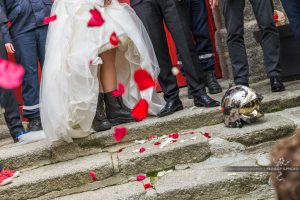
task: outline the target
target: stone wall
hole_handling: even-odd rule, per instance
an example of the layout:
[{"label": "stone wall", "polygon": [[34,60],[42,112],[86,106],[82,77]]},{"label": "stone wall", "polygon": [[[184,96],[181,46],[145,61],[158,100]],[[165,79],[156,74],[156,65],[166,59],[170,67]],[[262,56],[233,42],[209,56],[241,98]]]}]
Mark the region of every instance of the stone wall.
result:
[{"label": "stone wall", "polygon": [[[244,12],[245,32],[245,40],[248,59],[250,71],[250,82],[255,82],[266,79],[266,75],[265,68],[263,61],[263,53],[261,48],[259,44],[254,40],[253,32],[258,30],[258,28],[252,8],[249,0],[245,0],[246,4]],[[217,50],[220,58],[220,61],[224,79],[232,79],[232,71],[231,62],[229,56],[226,42],[227,38],[227,33],[224,24],[224,19],[222,14],[221,7],[214,10],[214,16],[216,24],[217,30],[215,34]],[[275,9],[283,11],[280,0],[273,0],[274,2]]]}]

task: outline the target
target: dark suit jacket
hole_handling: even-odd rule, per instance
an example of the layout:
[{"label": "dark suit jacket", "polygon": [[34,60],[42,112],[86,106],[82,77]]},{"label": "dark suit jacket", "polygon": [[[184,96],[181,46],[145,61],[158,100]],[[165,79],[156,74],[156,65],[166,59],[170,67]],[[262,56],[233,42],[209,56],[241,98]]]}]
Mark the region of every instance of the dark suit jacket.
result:
[{"label": "dark suit jacket", "polygon": [[[15,37],[19,34],[30,30],[43,25],[43,20],[45,17],[50,15],[51,8],[52,4],[52,0],[0,0],[0,27],[3,38],[5,43],[12,42],[11,37]],[[10,32],[7,26],[8,21],[12,22],[11,23]]]},{"label": "dark suit jacket", "polygon": [[133,6],[140,3],[142,0],[130,0],[131,6]]}]

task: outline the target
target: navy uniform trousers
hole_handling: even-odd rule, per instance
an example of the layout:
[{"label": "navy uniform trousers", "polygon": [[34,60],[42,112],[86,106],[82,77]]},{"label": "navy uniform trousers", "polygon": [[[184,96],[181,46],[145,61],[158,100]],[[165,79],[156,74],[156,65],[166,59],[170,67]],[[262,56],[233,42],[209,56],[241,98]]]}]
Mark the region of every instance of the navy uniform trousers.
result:
[{"label": "navy uniform trousers", "polygon": [[[19,107],[13,90],[6,90],[2,88],[0,88],[0,99],[1,107],[5,109],[4,117],[10,132],[11,136],[16,139],[16,135],[21,132],[25,130],[22,124],[19,111]],[[0,58],[5,59],[7,59],[7,56],[3,41],[0,40]]]},{"label": "navy uniform trousers", "polygon": [[42,26],[21,34],[17,37],[12,39],[13,40],[13,44],[15,48],[15,55],[17,62],[21,64],[25,68],[26,72],[23,79],[22,87],[22,91],[24,103],[23,110],[24,108],[24,117],[29,118],[35,118],[40,116],[39,109],[39,87],[40,87],[38,79],[38,60],[42,67],[44,63],[45,51],[45,46],[47,34],[47,26]]},{"label": "navy uniform trousers", "polygon": [[205,0],[185,0],[186,5],[189,13],[188,12],[188,16],[190,19],[190,24],[193,36],[196,43],[196,49],[199,56],[200,62],[203,69],[203,71],[213,71],[215,63],[212,44],[210,39],[208,21],[208,15]]}]

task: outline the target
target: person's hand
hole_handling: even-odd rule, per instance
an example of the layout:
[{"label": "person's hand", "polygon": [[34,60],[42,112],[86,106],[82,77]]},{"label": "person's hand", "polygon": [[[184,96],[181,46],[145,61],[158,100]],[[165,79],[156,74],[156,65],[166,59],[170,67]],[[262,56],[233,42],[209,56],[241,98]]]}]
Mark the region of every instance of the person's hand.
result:
[{"label": "person's hand", "polygon": [[14,47],[12,43],[6,43],[5,46],[7,53],[14,53],[15,51]]},{"label": "person's hand", "polygon": [[213,9],[218,6],[219,0],[209,0],[209,3],[212,9]]},{"label": "person's hand", "polygon": [[112,1],[113,0],[104,0],[104,5],[107,6],[111,5]]}]

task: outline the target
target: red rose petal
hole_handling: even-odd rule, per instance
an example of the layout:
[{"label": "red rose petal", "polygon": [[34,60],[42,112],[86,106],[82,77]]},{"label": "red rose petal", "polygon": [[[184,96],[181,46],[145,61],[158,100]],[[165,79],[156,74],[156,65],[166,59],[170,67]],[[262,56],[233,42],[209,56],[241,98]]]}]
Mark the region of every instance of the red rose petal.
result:
[{"label": "red rose petal", "polygon": [[155,86],[155,82],[152,77],[146,70],[140,69],[141,70],[136,70],[134,74],[134,79],[140,91],[142,91],[151,87],[153,87]]},{"label": "red rose petal", "polygon": [[52,16],[45,17],[43,21],[45,25],[46,24],[50,24],[49,23],[54,21],[58,18],[57,17],[56,15],[52,15]]},{"label": "red rose petal", "polygon": [[148,106],[149,108],[148,102],[144,99],[140,99],[138,103],[135,106],[131,112],[131,114],[135,119],[137,121],[141,121],[145,119],[146,117],[147,119],[148,113]]},{"label": "red rose petal", "polygon": [[114,32],[113,32],[110,37],[110,42],[113,46],[117,46],[118,45],[120,41],[116,33]]},{"label": "red rose petal", "polygon": [[155,145],[160,145],[162,143],[158,141],[153,144]]},{"label": "red rose petal", "polygon": [[277,22],[279,18],[280,17],[276,14],[275,13],[273,17],[275,22]]},{"label": "red rose petal", "polygon": [[142,181],[145,180],[146,177],[142,175],[140,175],[136,177],[137,182],[138,181]]},{"label": "red rose petal", "polygon": [[142,153],[146,151],[146,149],[144,148],[140,148],[139,152]]},{"label": "red rose petal", "polygon": [[210,134],[206,132],[202,135],[205,136],[207,138],[211,138]]},{"label": "red rose petal", "polygon": [[224,107],[221,107],[221,112],[224,113],[225,109]]},{"label": "red rose petal", "polygon": [[93,9],[91,9],[90,12],[92,16],[91,17],[91,18],[88,23],[88,27],[101,27],[104,23],[105,22],[100,12],[95,8]]},{"label": "red rose petal", "polygon": [[173,143],[177,142],[177,140],[173,139],[175,140],[170,141]]},{"label": "red rose petal", "polygon": [[191,132],[189,133],[191,134],[195,134],[195,132],[193,131]]},{"label": "red rose petal", "polygon": [[147,189],[152,188],[152,187],[151,183],[146,183],[145,185],[144,183],[144,188]]},{"label": "red rose petal", "polygon": [[118,85],[118,89],[112,92],[112,95],[116,97],[122,96],[124,94],[125,90],[125,85],[123,83],[119,83]]},{"label": "red rose petal", "polygon": [[122,148],[118,150],[118,153],[121,153],[123,150],[123,148]]},{"label": "red rose petal", "polygon": [[156,137],[153,135],[152,135],[147,138],[148,140],[149,141],[150,141]]},{"label": "red rose petal", "polygon": [[125,127],[115,127],[114,132],[114,138],[116,142],[120,142],[126,135],[128,131],[129,130]]},{"label": "red rose petal", "polygon": [[7,89],[14,89],[18,87],[22,84],[23,76],[25,72],[24,68],[20,65],[14,63],[3,59],[0,59],[0,87]]},{"label": "red rose petal", "polygon": [[93,182],[97,181],[96,173],[94,171],[90,171],[89,174],[90,178],[91,176],[92,181],[95,181]]},{"label": "red rose petal", "polygon": [[177,133],[172,133],[174,134],[169,134],[169,138],[171,138],[175,139],[179,138],[179,134]]}]

